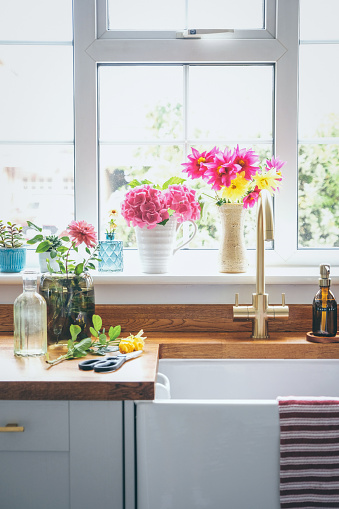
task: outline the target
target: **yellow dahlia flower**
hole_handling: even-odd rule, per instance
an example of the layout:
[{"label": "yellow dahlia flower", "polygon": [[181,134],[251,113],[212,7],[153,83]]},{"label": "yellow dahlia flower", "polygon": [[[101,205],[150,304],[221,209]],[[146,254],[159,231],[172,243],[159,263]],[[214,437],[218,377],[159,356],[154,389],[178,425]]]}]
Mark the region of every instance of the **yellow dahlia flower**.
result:
[{"label": "yellow dahlia flower", "polygon": [[232,203],[242,199],[246,195],[249,185],[249,181],[244,178],[241,174],[238,174],[231,182],[229,187],[223,187],[221,193],[223,198],[229,199]]}]

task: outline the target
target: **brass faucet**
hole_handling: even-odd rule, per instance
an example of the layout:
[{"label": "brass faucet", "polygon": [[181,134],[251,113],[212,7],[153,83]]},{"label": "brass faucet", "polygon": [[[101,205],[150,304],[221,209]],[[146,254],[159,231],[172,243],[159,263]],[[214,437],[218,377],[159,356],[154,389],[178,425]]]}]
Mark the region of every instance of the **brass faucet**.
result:
[{"label": "brass faucet", "polygon": [[274,239],[273,217],[271,197],[267,190],[261,190],[257,205],[257,240],[256,263],[256,293],[252,294],[252,306],[243,305],[239,306],[239,294],[235,294],[235,306],[233,306],[233,319],[236,321],[252,320],[252,338],[257,339],[269,338],[267,323],[269,319],[287,319],[289,316],[289,308],[285,304],[285,293],[282,294],[282,305],[272,306],[268,304],[268,294],[265,293],[265,263],[264,259],[265,251],[265,241],[270,241]]}]

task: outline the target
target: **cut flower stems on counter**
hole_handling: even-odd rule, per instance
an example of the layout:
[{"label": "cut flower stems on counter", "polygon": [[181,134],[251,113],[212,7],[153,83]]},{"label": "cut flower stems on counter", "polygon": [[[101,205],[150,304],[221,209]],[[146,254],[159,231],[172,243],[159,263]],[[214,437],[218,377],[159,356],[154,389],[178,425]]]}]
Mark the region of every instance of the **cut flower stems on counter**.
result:
[{"label": "cut flower stems on counter", "polygon": [[105,328],[102,328],[102,318],[98,315],[93,315],[92,319],[93,325],[90,329],[92,336],[77,342],[77,337],[81,331],[81,327],[77,325],[70,325],[70,332],[71,338],[67,343],[68,352],[54,360],[50,360],[47,352],[46,357],[46,362],[51,365],[57,364],[65,360],[80,358],[84,357],[89,353],[93,355],[97,355],[104,356],[108,353],[112,353],[114,347],[118,347],[121,353],[129,353],[138,350],[142,350],[144,346],[144,340],[147,338],[142,336],[144,330],[141,330],[135,335],[130,334],[127,338],[119,338],[121,331],[120,325],[110,327],[108,331],[108,338],[105,332]]}]

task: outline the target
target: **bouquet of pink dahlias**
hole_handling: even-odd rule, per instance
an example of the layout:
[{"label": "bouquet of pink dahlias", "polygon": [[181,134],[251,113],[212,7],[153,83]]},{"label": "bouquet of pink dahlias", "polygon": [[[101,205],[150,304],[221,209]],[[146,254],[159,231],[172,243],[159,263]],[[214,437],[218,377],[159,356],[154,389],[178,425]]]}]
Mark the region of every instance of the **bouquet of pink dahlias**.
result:
[{"label": "bouquet of pink dahlias", "polygon": [[282,179],[281,169],[285,163],[277,158],[266,159],[264,164],[258,165],[259,157],[253,150],[241,149],[237,146],[233,151],[227,148],[223,151],[216,147],[210,151],[200,152],[192,147],[192,154],[188,156],[189,162],[183,164],[185,173],[193,179],[200,178],[212,186],[216,193],[216,204],[220,206],[226,203],[243,203],[244,208],[253,207],[258,200],[262,189],[266,189],[272,194],[280,188],[278,186]]},{"label": "bouquet of pink dahlias", "polygon": [[148,181],[141,181],[133,180],[129,185],[133,188],[126,195],[121,207],[121,213],[129,226],[152,229],[158,224],[165,225],[171,216],[175,216],[179,224],[188,220],[197,220],[200,216],[200,206],[195,191],[182,184],[184,179],[173,177],[161,187],[153,184]]}]

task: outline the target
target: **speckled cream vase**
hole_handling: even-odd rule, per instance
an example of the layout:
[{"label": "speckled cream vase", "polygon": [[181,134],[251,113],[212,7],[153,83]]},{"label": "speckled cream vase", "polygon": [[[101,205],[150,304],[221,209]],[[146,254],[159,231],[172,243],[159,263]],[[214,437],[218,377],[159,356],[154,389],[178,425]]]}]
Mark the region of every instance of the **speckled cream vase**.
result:
[{"label": "speckled cream vase", "polygon": [[219,207],[218,206],[221,222],[221,233],[219,255],[219,272],[226,273],[239,273],[246,272],[248,266],[246,249],[244,239],[244,225],[245,211],[242,204],[225,204]]}]

